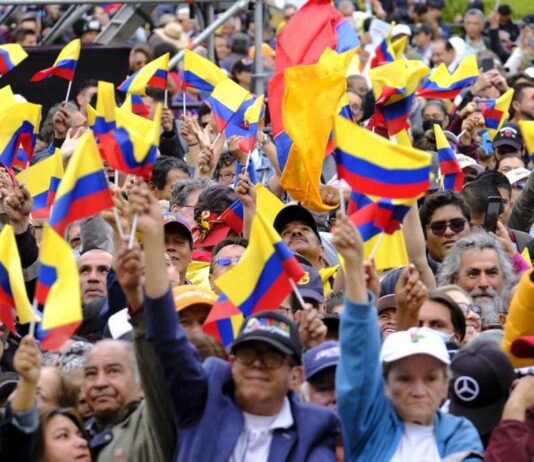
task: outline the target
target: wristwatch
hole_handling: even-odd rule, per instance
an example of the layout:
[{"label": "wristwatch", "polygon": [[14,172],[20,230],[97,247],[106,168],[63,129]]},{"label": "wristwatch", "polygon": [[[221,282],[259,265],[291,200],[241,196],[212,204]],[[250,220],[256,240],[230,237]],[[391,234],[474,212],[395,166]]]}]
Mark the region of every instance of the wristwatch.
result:
[{"label": "wristwatch", "polygon": [[268,134],[264,134],[264,139],[260,142],[261,146],[264,146],[272,142]]}]

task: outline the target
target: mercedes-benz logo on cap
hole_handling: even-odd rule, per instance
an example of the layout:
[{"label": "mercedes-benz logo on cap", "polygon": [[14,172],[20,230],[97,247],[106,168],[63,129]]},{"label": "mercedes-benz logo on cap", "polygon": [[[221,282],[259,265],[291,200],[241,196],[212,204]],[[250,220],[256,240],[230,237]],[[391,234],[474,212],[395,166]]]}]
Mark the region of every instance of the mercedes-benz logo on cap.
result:
[{"label": "mercedes-benz logo on cap", "polygon": [[472,378],[468,376],[460,376],[455,380],[454,385],[454,390],[457,396],[462,400],[466,402],[472,401],[478,397],[480,390],[479,384]]}]

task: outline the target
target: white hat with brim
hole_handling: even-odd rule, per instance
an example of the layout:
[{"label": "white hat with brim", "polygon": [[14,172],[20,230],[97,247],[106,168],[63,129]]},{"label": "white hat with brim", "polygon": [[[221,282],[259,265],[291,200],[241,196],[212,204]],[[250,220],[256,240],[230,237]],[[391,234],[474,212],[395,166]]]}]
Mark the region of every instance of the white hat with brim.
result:
[{"label": "white hat with brim", "polygon": [[480,174],[484,172],[484,168],[480,165],[472,158],[466,155],[462,154],[456,154],[456,157],[462,170],[465,168],[472,168],[476,170],[477,174]]},{"label": "white hat with brim", "polygon": [[509,171],[505,174],[511,185],[513,185],[521,181],[525,180],[530,176],[531,172],[531,171],[523,167],[518,167],[520,168],[513,169]]},{"label": "white hat with brim", "polygon": [[444,341],[434,332],[431,329],[414,327],[406,331],[401,331],[390,334],[384,341],[380,354],[380,359],[381,363],[391,363],[415,355],[430,355],[446,365],[450,365],[450,358]]}]

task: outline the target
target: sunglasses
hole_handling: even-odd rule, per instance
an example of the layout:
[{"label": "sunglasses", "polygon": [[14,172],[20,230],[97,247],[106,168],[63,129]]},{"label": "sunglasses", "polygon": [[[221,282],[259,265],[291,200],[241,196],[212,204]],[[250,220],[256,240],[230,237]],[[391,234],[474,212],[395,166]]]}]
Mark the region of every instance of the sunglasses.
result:
[{"label": "sunglasses", "polygon": [[265,369],[276,369],[282,366],[285,361],[286,361],[287,357],[281,353],[271,350],[258,351],[252,348],[243,347],[237,350],[235,353],[236,358],[244,365],[249,366],[253,364],[258,358]]},{"label": "sunglasses", "polygon": [[223,257],[216,260],[215,259],[215,264],[222,267],[230,266],[233,263],[237,263],[240,261],[241,257]]},{"label": "sunglasses", "polygon": [[449,222],[445,221],[440,221],[430,224],[429,227],[435,236],[441,236],[445,233],[447,228],[450,228],[453,233],[457,234],[463,232],[465,228],[466,224],[466,219],[454,219]]}]

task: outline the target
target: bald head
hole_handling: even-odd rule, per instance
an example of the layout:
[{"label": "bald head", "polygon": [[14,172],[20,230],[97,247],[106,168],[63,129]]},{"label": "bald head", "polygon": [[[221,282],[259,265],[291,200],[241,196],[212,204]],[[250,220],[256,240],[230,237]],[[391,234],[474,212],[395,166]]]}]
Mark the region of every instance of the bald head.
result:
[{"label": "bald head", "polygon": [[93,249],[82,254],[78,260],[78,267],[80,278],[80,286],[82,301],[84,305],[95,299],[107,296],[107,284],[106,286],[107,275],[111,267],[112,259],[112,255],[105,251],[98,249]]}]

